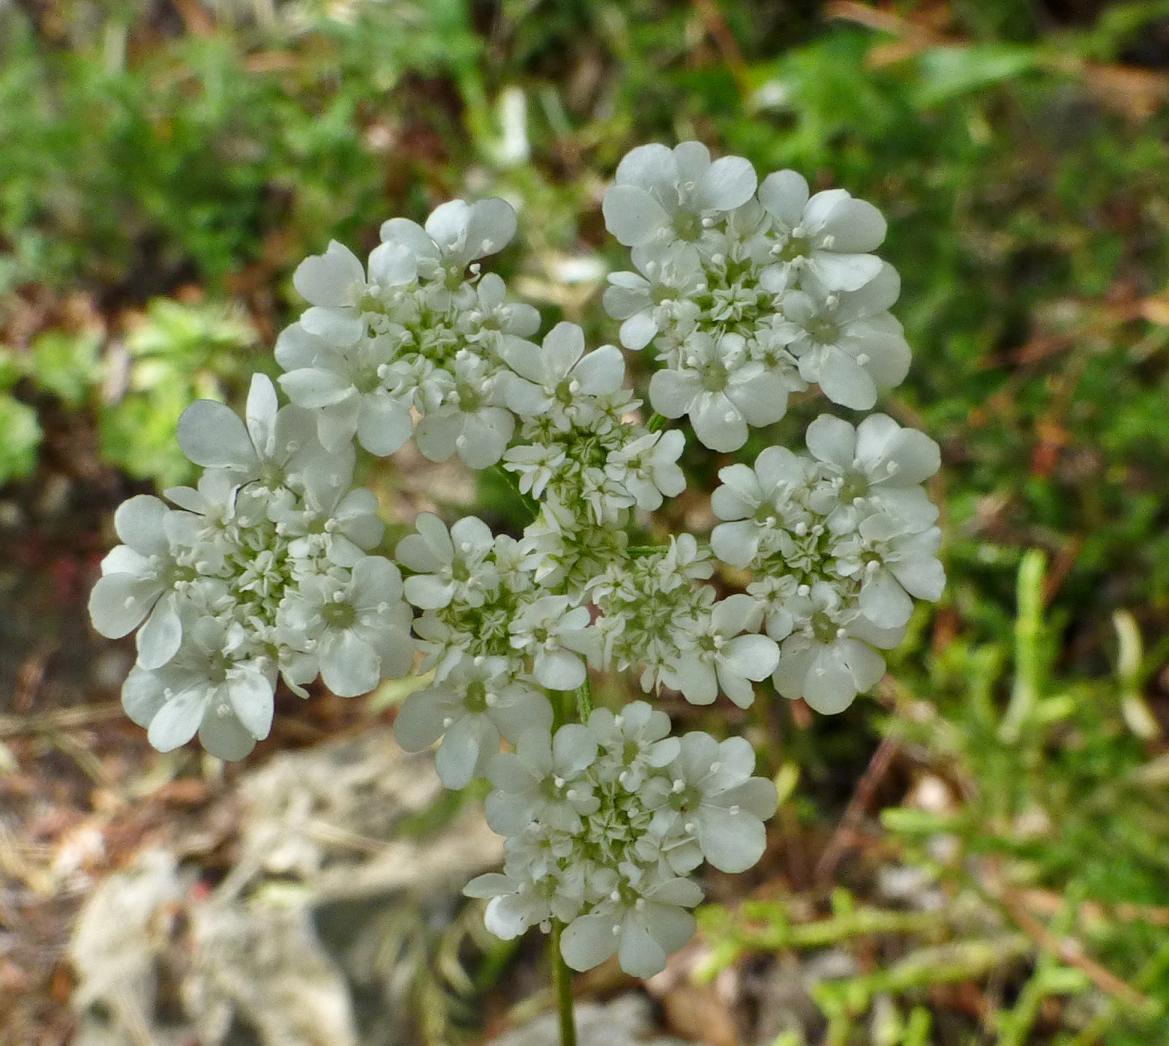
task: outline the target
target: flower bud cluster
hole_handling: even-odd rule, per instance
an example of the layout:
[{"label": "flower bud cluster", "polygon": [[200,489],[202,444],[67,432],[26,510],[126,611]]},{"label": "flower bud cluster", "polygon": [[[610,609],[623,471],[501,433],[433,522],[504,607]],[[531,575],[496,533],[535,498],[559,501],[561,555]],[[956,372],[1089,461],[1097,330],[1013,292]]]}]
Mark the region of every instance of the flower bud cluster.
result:
[{"label": "flower bud cluster", "polygon": [[888,311],[900,293],[898,274],[873,253],[885,238],[886,224],[878,209],[838,188],[811,194],[807,182],[796,171],[777,171],[759,183],[750,162],[738,156],[712,160],[702,143],[684,142],[671,150],[661,145],[638,146],[623,159],[603,204],[607,228],[630,252],[635,271],[611,274],[604,301],[608,314],[621,321],[621,344],[634,351],[653,344],[663,368],[652,377],[648,394],[654,410],[671,419],[688,415],[698,440],[711,449],[730,452],[745,444],[748,427],[772,424],[785,415],[789,393],[816,383],[832,402],[862,411],[873,407],[878,391],[898,385],[907,374],[910,353],[899,323]]},{"label": "flower bud cluster", "polygon": [[278,409],[274,387],[258,375],[249,394],[246,423],[221,404],[201,400],[188,409],[180,423],[179,440],[187,456],[205,469],[196,488],[180,487],[165,492],[173,508],[157,497],[141,495],[124,502],[114,518],[121,544],[108,553],[90,599],[91,618],[101,634],[117,638],[137,629],[138,659],[122,691],[126,710],[160,750],[174,749],[197,735],[211,754],[238,760],[270,732],[277,675],[299,694],[319,674],[338,695],[354,695],[370,691],[383,678],[405,674],[413,660],[409,609],[403,600],[400,572],[388,559],[367,554],[380,542],[383,528],[372,492],[352,489],[353,453],[329,454],[318,443],[313,415],[292,405]]},{"label": "flower bud cluster", "polygon": [[719,742],[701,731],[671,738],[669,717],[638,700],[616,714],[597,708],[584,724],[567,724],[552,734],[539,730],[521,734],[514,751],[495,756],[487,770],[495,789],[487,799],[488,822],[506,838],[504,872],[480,876],[467,885],[466,894],[490,899],[485,917],[490,930],[507,940],[538,924],[548,930],[553,918],[566,925],[561,940],[562,955],[572,969],[588,970],[616,954],[624,971],[645,978],[664,968],[668,954],[682,946],[695,931],[691,909],[702,899],[702,890],[688,877],[704,860],[727,873],[746,870],[760,858],[765,846],[764,822],[776,808],[776,789],[770,780],[751,776],[755,759],[751,746],[740,737]]}]

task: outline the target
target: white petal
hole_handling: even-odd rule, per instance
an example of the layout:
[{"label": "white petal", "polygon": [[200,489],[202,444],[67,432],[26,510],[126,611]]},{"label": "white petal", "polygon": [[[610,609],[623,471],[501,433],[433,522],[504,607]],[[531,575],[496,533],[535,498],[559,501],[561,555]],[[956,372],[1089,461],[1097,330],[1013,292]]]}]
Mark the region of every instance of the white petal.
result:
[{"label": "white petal", "polygon": [[352,697],[367,693],[375,688],[380,680],[380,660],[373,649],[350,631],[328,633],[321,639],[319,649],[322,680],[331,691],[341,697]]},{"label": "white petal", "polygon": [[606,345],[584,355],[571,373],[581,384],[580,392],[585,395],[604,395],[614,392],[621,387],[624,379],[624,359],[619,349],[612,345]]},{"label": "white petal", "polygon": [[178,650],[182,640],[182,623],[175,606],[173,596],[165,595],[159,600],[146,623],[137,636],[138,663],[146,670],[157,669],[169,662]]},{"label": "white petal", "polygon": [[780,221],[784,229],[790,229],[799,224],[809,197],[808,183],[797,171],[785,170],[768,175],[759,186],[758,196],[761,203],[768,212]]},{"label": "white petal", "polygon": [[758,176],[749,161],[742,157],[726,156],[713,162],[700,180],[699,190],[701,205],[705,208],[713,208],[724,211],[733,210],[747,201],[755,191]]},{"label": "white petal", "polygon": [[358,417],[357,436],[362,447],[374,455],[383,457],[392,454],[402,447],[410,437],[413,427],[409,409],[403,402],[383,393],[362,396],[360,413]]},{"label": "white petal", "polygon": [[467,239],[467,251],[472,252],[468,260],[473,260],[496,253],[504,248],[514,236],[517,228],[517,216],[512,206],[500,198],[487,198],[470,205]]},{"label": "white petal", "polygon": [[658,201],[645,190],[634,185],[618,184],[608,190],[603,201],[603,212],[607,230],[624,246],[636,246],[649,242],[670,225],[669,216]]},{"label": "white petal", "polygon": [[404,583],[405,596],[412,605],[423,610],[439,609],[448,605],[453,595],[453,584],[442,580],[435,575],[421,574],[406,579]]},{"label": "white petal", "polygon": [[195,464],[205,467],[233,467],[239,469],[253,468],[257,463],[255,451],[243,421],[227,405],[209,400],[198,400],[185,409],[179,421],[177,435],[178,442],[185,455]]},{"label": "white petal", "polygon": [[832,250],[844,253],[868,253],[877,249],[884,240],[887,229],[886,221],[878,209],[866,201],[850,198],[833,207],[821,225],[821,232],[832,237]]},{"label": "white petal", "polygon": [[361,339],[367,328],[361,316],[354,309],[330,307],[313,306],[302,314],[300,322],[305,330],[327,342],[330,346],[345,347],[353,346]]},{"label": "white petal", "polygon": [[869,254],[840,254],[817,250],[811,256],[809,269],[829,290],[850,291],[857,290],[876,277],[881,270],[882,262],[876,256]]},{"label": "white petal", "polygon": [[629,975],[644,978],[651,977],[665,968],[667,956],[664,950],[651,933],[647,925],[635,915],[631,914],[625,918],[620,936],[619,953],[619,962],[622,969]]},{"label": "white petal", "polygon": [[415,257],[407,246],[390,241],[382,243],[372,251],[369,257],[369,275],[372,280],[383,286],[400,286],[410,283],[415,279],[417,272]]},{"label": "white petal", "polygon": [[757,427],[772,424],[784,416],[787,409],[788,389],[781,378],[773,372],[767,372],[744,381],[733,381],[728,385],[727,394],[749,424]]},{"label": "white petal", "polygon": [[870,621],[882,627],[894,628],[906,624],[912,612],[912,600],[887,570],[880,570],[864,583],[859,600],[860,609]]},{"label": "white petal", "polygon": [[539,649],[536,654],[534,664],[534,675],[543,686],[562,691],[573,690],[583,684],[586,677],[586,668],[580,657],[566,650],[549,650]]},{"label": "white petal", "polygon": [[697,375],[690,371],[662,370],[654,373],[650,381],[649,396],[654,410],[668,418],[677,418],[689,412],[694,401],[703,389]]},{"label": "white petal", "polygon": [[857,410],[869,410],[875,405],[877,392],[873,379],[857,362],[855,358],[838,348],[829,348],[825,353],[816,379],[825,395],[833,402]]},{"label": "white petal", "polygon": [[208,753],[220,759],[228,761],[237,761],[246,757],[255,747],[256,739],[239,721],[235,716],[225,716],[211,715],[204,718],[198,732],[200,742]]},{"label": "white petal", "polygon": [[690,418],[696,435],[702,444],[712,450],[726,452],[736,450],[746,442],[748,435],[747,425],[739,411],[724,393],[702,393],[691,407]]},{"label": "white petal", "polygon": [[264,740],[270,732],[274,709],[273,685],[257,670],[240,670],[230,676],[227,685],[231,706],[243,727],[257,740]]},{"label": "white petal", "polygon": [[722,653],[724,661],[733,672],[754,681],[760,681],[770,676],[778,664],[779,652],[777,644],[771,639],[762,635],[740,635],[728,642],[724,647]]},{"label": "white petal", "polygon": [[802,695],[810,707],[823,714],[837,714],[852,704],[858,689],[852,673],[844,663],[838,651],[833,648],[823,650],[814,658],[803,682]]},{"label": "white petal", "polygon": [[659,327],[651,312],[647,309],[636,313],[628,317],[622,324],[619,334],[620,340],[623,346],[632,351],[639,351],[649,344],[658,333]]},{"label": "white petal", "polygon": [[945,587],[945,572],[940,562],[932,558],[916,558],[912,560],[889,564],[889,569],[909,594],[917,598],[932,601],[939,599]]},{"label": "white petal", "polygon": [[148,738],[152,746],[163,752],[171,751],[190,741],[195,735],[202,721],[209,695],[207,690],[196,686],[187,688],[168,700],[151,721],[148,733]]},{"label": "white petal", "polygon": [[156,675],[136,666],[131,670],[124,683],[122,691],[122,703],[127,716],[139,726],[147,727],[161,708],[166,702],[163,685]]},{"label": "white petal", "polygon": [[325,253],[307,258],[297,268],[293,277],[293,283],[298,292],[313,306],[347,306],[353,304],[365,284],[365,274],[361,262],[349,249],[336,241],[331,241]]},{"label": "white petal", "polygon": [[292,402],[302,407],[311,409],[336,404],[355,392],[352,382],[348,377],[337,371],[320,368],[303,368],[285,373],[279,379],[282,388]]},{"label": "white petal", "polygon": [[138,578],[127,574],[114,573],[106,575],[98,580],[90,594],[88,608],[95,630],[107,638],[120,638],[128,634],[141,623],[160,591],[160,587],[152,582],[144,582]]},{"label": "white petal", "polygon": [[652,189],[662,192],[669,191],[678,179],[677,163],[671,149],[657,142],[636,147],[626,154],[620,162],[615,173],[615,179],[618,184],[632,184],[648,190]]},{"label": "white petal", "polygon": [[436,758],[436,769],[444,785],[449,789],[456,790],[466,787],[475,775],[483,754],[489,753],[493,755],[499,750],[499,736],[493,725],[482,716],[468,715],[456,721],[444,736]]},{"label": "white petal", "polygon": [[514,431],[515,423],[513,415],[502,408],[485,407],[476,414],[466,416],[462,434],[464,442],[458,448],[459,456],[467,466],[473,469],[485,469],[495,464],[501,459]]},{"label": "white petal", "polygon": [[763,854],[766,844],[764,826],[759,819],[746,812],[733,813],[728,809],[713,809],[704,807],[697,816],[697,838],[707,861],[719,870],[730,873],[739,873],[753,866]]},{"label": "white petal", "polygon": [[403,749],[409,752],[418,752],[430,747],[443,733],[443,714],[438,693],[430,688],[409,695],[396,716],[393,727],[396,738]]},{"label": "white petal", "polygon": [[856,432],[849,423],[829,415],[820,415],[807,427],[805,439],[809,451],[819,460],[836,466],[841,469],[848,469],[852,467],[856,448]]},{"label": "white petal", "polygon": [[561,954],[569,967],[579,972],[594,968],[612,956],[618,947],[619,937],[612,932],[618,921],[611,915],[601,914],[592,914],[578,917],[565,928],[561,937]]},{"label": "white petal", "polygon": [[123,502],[115,512],[114,521],[115,529],[120,539],[137,552],[147,555],[167,553],[169,545],[164,528],[164,522],[171,510],[158,498],[151,495],[137,495]]}]

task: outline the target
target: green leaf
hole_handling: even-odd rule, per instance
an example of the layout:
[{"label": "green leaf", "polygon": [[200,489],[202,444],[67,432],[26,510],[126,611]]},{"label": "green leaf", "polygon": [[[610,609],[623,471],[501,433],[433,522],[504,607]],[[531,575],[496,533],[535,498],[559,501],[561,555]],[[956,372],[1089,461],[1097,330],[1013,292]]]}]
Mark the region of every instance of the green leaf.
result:
[{"label": "green leaf", "polygon": [[100,382],[100,364],[99,357],[101,338],[93,333],[72,334],[61,331],[49,331],[39,336],[32,344],[31,376],[38,386],[56,396],[70,407],[79,407],[89,398],[90,390]]},{"label": "green leaf", "polygon": [[1040,56],[1035,48],[1004,43],[994,43],[965,46],[941,46],[925,50],[917,59],[921,79],[912,95],[914,103],[921,108],[931,108],[960,97],[1012,79],[1038,68]]},{"label": "green leaf", "polygon": [[0,400],[0,449],[0,484],[29,475],[36,466],[38,448],[42,438],[42,432],[34,409],[6,395],[1,395]]}]

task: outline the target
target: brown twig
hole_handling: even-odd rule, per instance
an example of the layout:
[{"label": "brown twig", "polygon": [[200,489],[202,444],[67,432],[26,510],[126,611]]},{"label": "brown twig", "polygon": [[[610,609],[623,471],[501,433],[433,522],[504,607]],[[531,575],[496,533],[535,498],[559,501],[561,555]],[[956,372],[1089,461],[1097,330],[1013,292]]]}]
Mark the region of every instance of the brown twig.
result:
[{"label": "brown twig", "polygon": [[860,836],[857,831],[860,821],[870,808],[877,788],[883,780],[894,758],[899,752],[899,744],[894,738],[885,737],[874,752],[839,822],[815,867],[814,876],[818,883],[823,884],[831,880],[842,857]]}]

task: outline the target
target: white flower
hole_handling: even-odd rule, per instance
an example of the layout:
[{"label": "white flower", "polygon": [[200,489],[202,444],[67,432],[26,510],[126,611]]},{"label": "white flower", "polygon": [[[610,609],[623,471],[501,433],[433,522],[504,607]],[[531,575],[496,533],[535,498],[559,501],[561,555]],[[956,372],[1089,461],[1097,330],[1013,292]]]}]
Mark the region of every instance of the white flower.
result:
[{"label": "white flower", "polygon": [[514,431],[514,417],[504,406],[505,388],[500,375],[493,375],[487,362],[464,350],[455,355],[453,388],[442,395],[440,406],[428,409],[415,434],[416,444],[424,456],[435,462],[445,461],[457,451],[460,458],[472,469],[484,469],[500,460]]},{"label": "white flower", "polygon": [[646,432],[609,454],[605,470],[607,476],[625,487],[641,509],[651,511],[660,507],[664,496],[672,497],[681,493],[686,487],[685,477],[677,462],[684,448],[685,438],[681,431],[675,429],[661,432]]},{"label": "white flower", "polygon": [[778,692],[788,699],[803,697],[812,708],[824,714],[838,713],[850,705],[858,693],[867,691],[877,683],[885,672],[884,659],[872,649],[872,644],[887,649],[896,645],[905,633],[903,628],[881,629],[867,620],[859,611],[842,605],[839,594],[826,582],[816,582],[806,594],[800,593],[791,600],[791,612],[797,621],[795,629],[785,638],[773,631],[774,638],[783,638],[778,666],[772,678]]},{"label": "white flower", "polygon": [[769,447],[760,453],[753,468],[743,464],[728,465],[718,472],[722,483],[711,496],[711,508],[718,518],[725,521],[714,528],[711,540],[715,554],[726,563],[739,567],[748,567],[760,552],[760,544],[775,527],[781,512],[781,504],[786,504],[793,493],[807,485],[814,475],[809,461],[782,447]]},{"label": "white flower", "polygon": [[269,733],[273,712],[274,681],[272,671],[258,662],[234,658],[226,631],[218,621],[204,618],[190,623],[185,632],[185,642],[171,662],[151,672],[137,665],[130,673],[123,688],[123,704],[128,716],[137,724],[148,728],[149,742],[160,751],[170,751],[188,742],[197,733],[206,751],[228,761],[242,758]]},{"label": "white flower", "polygon": [[672,781],[669,801],[657,814],[658,827],[673,822],[696,841],[706,860],[723,872],[741,872],[755,864],[765,850],[765,832],[763,822],[774,814],[777,804],[775,784],[764,778],[754,778],[755,753],[747,741],[736,737],[719,742],[703,732],[690,732],[682,737],[679,755],[666,770]]},{"label": "white flower", "polygon": [[630,256],[638,272],[621,272],[610,274],[603,300],[605,310],[612,317],[621,321],[620,338],[622,345],[631,350],[640,350],[650,343],[661,330],[692,323],[697,318],[698,308],[693,302],[694,297],[708,288],[698,253],[690,244],[674,242],[662,247],[636,247]]},{"label": "white flower", "polygon": [[590,616],[587,608],[578,606],[570,609],[567,596],[547,595],[536,599],[521,608],[510,623],[511,647],[533,656],[533,674],[542,685],[557,690],[573,690],[583,684],[587,674],[585,658],[596,656],[598,646],[596,634],[589,626]]},{"label": "white flower", "polygon": [[170,509],[154,496],[140,495],[125,501],[115,513],[115,530],[124,543],[111,551],[102,561],[102,576],[91,591],[88,609],[96,631],[109,638],[121,638],[146,621],[137,637],[138,663],[147,670],[160,667],[176,654],[182,638],[182,625],[175,583],[196,576],[190,552],[194,543],[194,516]]},{"label": "white flower", "polygon": [[808,426],[806,436],[808,449],[837,479],[840,501],[846,505],[859,498],[877,505],[923,528],[933,523],[938,512],[919,485],[938,471],[941,454],[936,443],[921,432],[901,426],[883,413],[867,416],[856,428],[844,420],[822,414]]},{"label": "white flower", "polygon": [[662,684],[662,675],[693,643],[694,637],[709,621],[709,608],[715,598],[714,588],[698,583],[709,578],[713,572],[708,549],[701,549],[692,535],[684,534],[671,538],[668,548],[650,555],[615,560],[588,585],[588,595],[603,612],[597,626],[603,641],[604,661],[623,671],[633,665],[644,665],[639,682],[646,693]]},{"label": "white flower", "polygon": [[685,344],[681,368],[655,372],[650,382],[649,397],[655,410],[668,418],[678,418],[687,413],[698,438],[709,449],[726,452],[738,449],[747,441],[748,425],[761,426],[776,422],[786,413],[789,388],[780,377],[747,356],[744,338],[730,333],[717,340],[703,333],[695,333]]},{"label": "white flower", "polygon": [[575,324],[563,322],[556,325],[543,339],[542,348],[522,339],[515,338],[505,339],[499,353],[515,373],[507,380],[506,401],[511,410],[524,417],[551,415],[554,423],[569,425],[575,422],[591,397],[612,394],[622,387],[624,379],[624,362],[619,349],[613,346],[603,346],[586,354],[584,332]]},{"label": "white flower", "polygon": [[760,857],[765,846],[762,820],[775,812],[776,792],[772,782],[751,776],[755,756],[747,743],[739,738],[720,744],[704,733],[671,738],[667,716],[638,700],[615,715],[604,708],[593,711],[586,724],[564,725],[550,738],[545,730],[523,734],[514,753],[499,754],[490,764],[489,775],[496,789],[487,799],[488,823],[506,836],[504,872],[477,877],[464,891],[470,896],[490,898],[485,918],[489,930],[509,940],[538,922],[546,931],[554,918],[566,924],[561,941],[562,956],[573,969],[588,970],[616,953],[625,972],[646,977],[664,968],[668,953],[681,947],[694,931],[689,910],[702,899],[700,887],[681,877],[701,864],[705,852],[717,868],[741,872]]},{"label": "white flower", "polygon": [[680,752],[680,741],[669,736],[671,727],[669,717],[643,701],[635,701],[625,706],[618,715],[605,708],[596,708],[590,715],[586,724],[599,745],[595,772],[602,781],[616,782],[629,791],[636,791],[648,775],[670,764]]},{"label": "white flower", "polygon": [[369,556],[356,563],[347,581],[327,574],[306,578],[286,609],[286,624],[314,638],[312,651],[320,665],[321,678],[337,696],[350,697],[370,692],[384,678],[402,677],[410,668],[414,650],[409,637],[410,610],[402,600],[402,580],[396,567],[385,558]]},{"label": "white flower", "polygon": [[688,910],[702,901],[702,890],[685,878],[674,878],[654,883],[643,891],[615,890],[616,898],[601,903],[588,914],[579,917],[566,927],[561,938],[561,953],[569,968],[583,972],[600,964],[616,953],[622,969],[631,976],[650,977],[664,969],[668,955],[682,947],[694,934],[695,920]]},{"label": "white flower", "polygon": [[441,683],[413,693],[407,699],[394,722],[395,736],[406,751],[421,751],[442,737],[435,764],[440,777],[448,789],[464,788],[473,778],[483,776],[489,759],[498,753],[501,737],[514,742],[528,729],[550,730],[553,714],[548,700],[534,688],[514,680],[509,663],[502,657],[465,657]]},{"label": "white flower", "polygon": [[425,229],[406,219],[394,218],[382,224],[381,233],[382,242],[404,247],[415,261],[419,274],[425,278],[432,279],[441,275],[460,281],[468,266],[479,259],[498,252],[509,243],[516,231],[516,215],[512,207],[500,198],[487,198],[470,204],[462,200],[452,200],[437,207],[426,220]]},{"label": "white flower", "polygon": [[680,143],[672,150],[657,144],[636,147],[626,155],[617,167],[616,184],[604,195],[603,210],[607,229],[625,246],[634,246],[672,238],[693,241],[702,235],[705,219],[740,206],[753,194],[758,179],[749,161],[731,155],[711,162],[709,151],[698,141]]},{"label": "white flower", "polygon": [[868,410],[874,405],[878,391],[901,383],[909,369],[910,351],[900,324],[887,310],[899,294],[899,279],[892,268],[884,264],[875,278],[855,292],[829,292],[814,281],[806,281],[802,290],[790,292],[783,299],[784,320],[776,324],[772,333],[785,339],[789,351],[797,358],[800,376],[806,381],[818,383],[830,400],[853,409]]},{"label": "white flower", "polygon": [[493,340],[505,335],[527,338],[534,334],[540,327],[540,315],[537,309],[524,303],[506,301],[506,285],[500,277],[492,272],[481,276],[474,288],[477,300],[461,313],[459,321],[461,330],[469,343]]},{"label": "white flower", "polygon": [[267,514],[281,536],[288,540],[288,554],[297,559],[312,560],[321,554],[328,562],[344,567],[351,567],[378,545],[384,532],[384,525],[378,515],[377,495],[367,489],[349,489],[351,475],[314,469],[302,476],[303,494],[295,498],[287,491],[269,505]]},{"label": "white flower", "polygon": [[489,765],[488,774],[496,790],[487,798],[486,815],[492,829],[506,836],[521,832],[533,821],[543,819],[552,827],[567,831],[579,829],[581,815],[594,812],[599,807],[591,783],[585,779],[585,773],[594,760],[597,752],[596,739],[584,724],[566,724],[550,736],[547,730],[536,729],[524,732],[517,740],[514,751],[497,754]]},{"label": "white flower", "polygon": [[327,450],[335,451],[356,436],[363,449],[383,457],[395,452],[409,439],[412,429],[409,395],[390,390],[401,377],[388,363],[396,351],[385,337],[363,338],[347,347],[337,349],[296,323],[280,334],[275,351],[277,360],[286,371],[278,380],[292,403],[315,412],[318,438]]},{"label": "white flower", "polygon": [[250,386],[244,421],[224,404],[209,400],[197,400],[183,412],[178,425],[178,441],[185,455],[195,464],[210,468],[222,468],[234,473],[239,484],[254,483],[270,491],[276,491],[287,485],[290,476],[312,467],[352,469],[352,450],[325,457],[316,437],[316,423],[311,413],[295,406],[279,407],[274,386],[265,375],[254,375]]},{"label": "white flower", "polygon": [[876,208],[841,189],[826,190],[810,197],[807,181],[795,171],[786,170],[770,174],[759,186],[758,198],[773,220],[772,235],[777,240],[773,252],[778,266],[810,273],[827,288],[844,291],[858,289],[877,275],[882,263],[872,253],[884,240],[887,223]]},{"label": "white flower", "polygon": [[449,531],[438,517],[429,513],[421,513],[415,523],[418,533],[406,536],[398,545],[395,554],[400,563],[416,573],[405,581],[404,590],[407,601],[424,610],[440,609],[457,600],[472,607],[483,605],[484,593],[498,584],[499,574],[487,560],[494,548],[494,536],[486,524],[476,517],[466,517],[456,522]]},{"label": "white flower", "polygon": [[370,254],[368,277],[359,259],[347,248],[336,241],[331,241],[325,253],[304,259],[293,274],[294,287],[310,304],[300,321],[305,330],[339,346],[352,345],[366,332],[364,313],[368,300],[380,297],[386,289],[401,287],[413,283],[417,274],[416,262],[407,249],[395,244],[382,244]]},{"label": "white flower", "polygon": [[766,636],[740,633],[755,631],[761,623],[762,612],[755,600],[744,594],[735,594],[711,607],[709,619],[698,619],[691,627],[693,632],[691,644],[660,674],[664,684],[681,692],[693,704],[711,704],[721,689],[737,705],[746,708],[754,701],[754,692],[751,682],[763,680],[774,671],[779,655],[776,643]]},{"label": "white flower", "polygon": [[936,555],[942,537],[936,526],[917,533],[906,533],[900,519],[884,515],[866,517],[858,528],[863,550],[857,559],[856,566],[862,580],[859,602],[860,611],[872,622],[882,628],[897,628],[908,622],[912,609],[912,597],[935,601],[941,596],[945,583],[944,571]]}]

